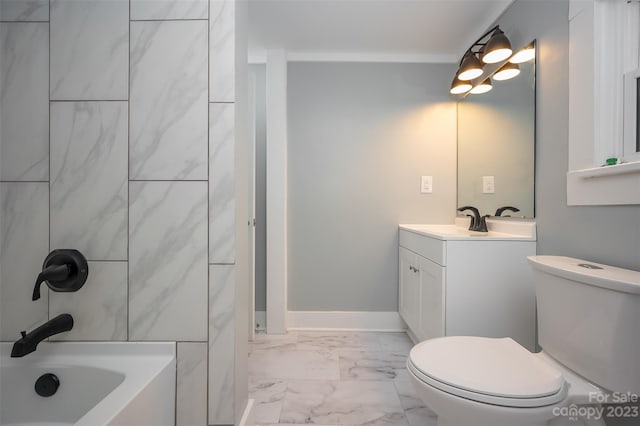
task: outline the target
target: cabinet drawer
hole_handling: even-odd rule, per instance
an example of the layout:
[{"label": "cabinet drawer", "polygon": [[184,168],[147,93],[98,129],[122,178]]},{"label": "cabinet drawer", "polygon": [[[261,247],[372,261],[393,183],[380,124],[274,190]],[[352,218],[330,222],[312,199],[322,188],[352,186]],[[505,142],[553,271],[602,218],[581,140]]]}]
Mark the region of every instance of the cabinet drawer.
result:
[{"label": "cabinet drawer", "polygon": [[399,231],[399,245],[408,249],[442,266],[446,266],[445,245],[445,241],[433,238],[432,238],[405,230],[401,229]]}]

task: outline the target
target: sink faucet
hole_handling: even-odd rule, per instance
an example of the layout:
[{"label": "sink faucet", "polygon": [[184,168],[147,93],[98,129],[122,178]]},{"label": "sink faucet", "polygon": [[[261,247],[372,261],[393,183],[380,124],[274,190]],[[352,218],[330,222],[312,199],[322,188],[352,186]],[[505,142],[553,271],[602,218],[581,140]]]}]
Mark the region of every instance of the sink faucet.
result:
[{"label": "sink faucet", "polygon": [[22,338],[15,342],[12,349],[11,357],[22,357],[36,350],[37,345],[43,340],[53,335],[68,331],[72,329],[74,322],[72,316],[68,314],[61,314],[52,319],[29,333],[22,331]]},{"label": "sink faucet", "polygon": [[495,213],[495,216],[501,216],[504,211],[508,211],[507,210],[515,213],[520,211],[518,208],[510,206],[505,206],[497,209]]},{"label": "sink faucet", "polygon": [[481,216],[478,209],[472,206],[465,206],[457,209],[457,211],[462,212],[468,210],[472,212],[474,216],[471,219],[469,230],[473,231],[484,232],[488,232],[486,221],[486,217],[490,215]]}]

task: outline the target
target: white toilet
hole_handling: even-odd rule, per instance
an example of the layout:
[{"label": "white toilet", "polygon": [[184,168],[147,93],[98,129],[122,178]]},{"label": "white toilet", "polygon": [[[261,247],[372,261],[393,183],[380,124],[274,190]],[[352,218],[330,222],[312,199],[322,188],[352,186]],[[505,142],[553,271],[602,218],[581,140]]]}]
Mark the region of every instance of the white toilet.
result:
[{"label": "white toilet", "polygon": [[544,351],[533,354],[511,339],[462,336],[443,337],[424,341],[413,347],[407,362],[409,374],[421,398],[438,416],[438,426],[557,426],[604,425],[606,415],[633,415],[633,411],[617,412],[598,404],[622,402],[640,396],[640,272],[591,263],[572,258],[552,256],[530,256],[529,260],[533,267],[537,301],[539,342]]}]

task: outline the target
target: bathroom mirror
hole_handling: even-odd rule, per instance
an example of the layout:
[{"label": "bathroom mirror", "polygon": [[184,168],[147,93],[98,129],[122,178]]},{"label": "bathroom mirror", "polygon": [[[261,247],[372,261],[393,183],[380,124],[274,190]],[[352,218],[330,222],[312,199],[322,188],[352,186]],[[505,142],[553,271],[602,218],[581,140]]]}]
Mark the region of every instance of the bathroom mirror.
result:
[{"label": "bathroom mirror", "polygon": [[485,94],[469,94],[457,103],[458,168],[457,197],[458,206],[471,205],[477,207],[482,214],[494,214],[497,208],[504,206],[513,206],[520,209],[519,213],[505,212],[504,215],[534,218],[535,214],[534,189],[535,152],[535,59],[519,64],[520,74],[508,80],[500,81],[492,79],[493,89]]}]

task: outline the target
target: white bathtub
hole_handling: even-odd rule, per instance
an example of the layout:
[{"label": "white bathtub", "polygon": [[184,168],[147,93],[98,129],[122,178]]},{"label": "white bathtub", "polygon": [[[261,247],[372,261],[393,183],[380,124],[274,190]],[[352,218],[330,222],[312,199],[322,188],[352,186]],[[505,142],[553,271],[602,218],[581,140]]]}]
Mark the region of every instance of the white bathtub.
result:
[{"label": "white bathtub", "polygon": [[[9,358],[13,343],[0,343],[0,426],[66,425],[91,426],[113,425],[146,426],[175,425],[175,388],[176,372],[175,343],[101,342],[91,343],[41,342],[35,352],[20,358]],[[44,373],[53,373],[59,378],[60,384],[57,392],[49,397],[41,397],[34,390],[35,381]]]}]

